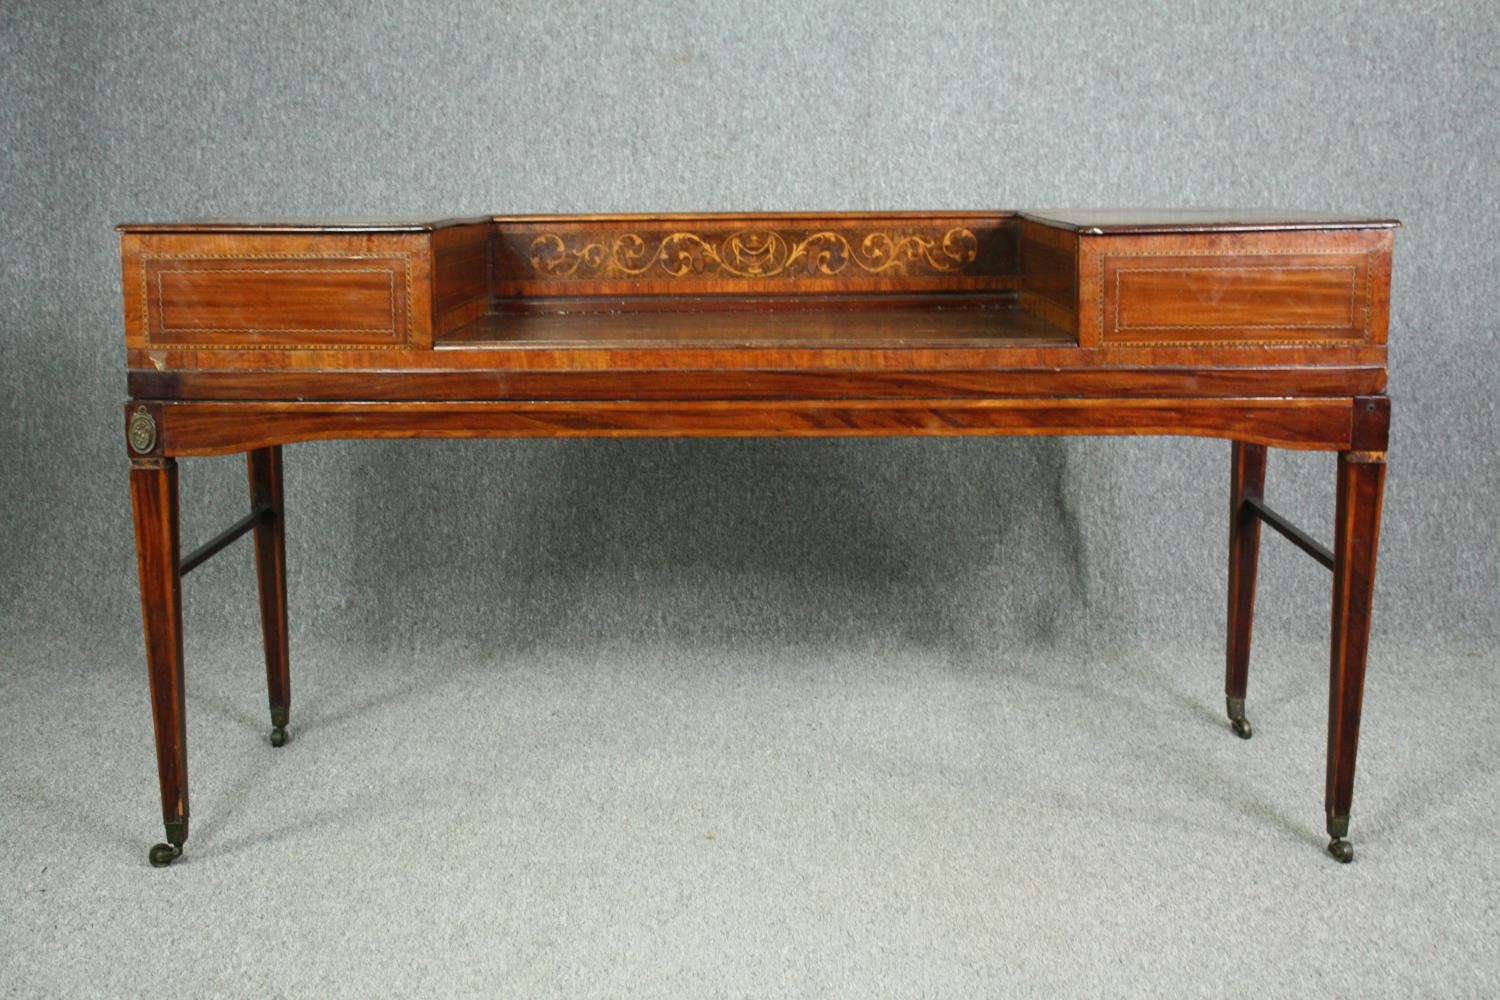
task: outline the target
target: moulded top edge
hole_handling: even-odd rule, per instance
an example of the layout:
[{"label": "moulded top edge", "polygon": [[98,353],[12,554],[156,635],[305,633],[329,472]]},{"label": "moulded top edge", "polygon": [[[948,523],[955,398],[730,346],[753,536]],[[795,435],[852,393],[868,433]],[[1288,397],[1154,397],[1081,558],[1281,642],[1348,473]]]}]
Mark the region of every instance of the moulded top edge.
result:
[{"label": "moulded top edge", "polygon": [[234,219],[220,218],[152,222],[125,222],[114,227],[121,232],[146,233],[203,232],[252,232],[269,233],[314,232],[346,233],[355,232],[421,232],[454,226],[490,223],[631,223],[736,220],[835,220],[839,218],[869,218],[911,220],[984,217],[999,220],[1015,217],[1016,212],[996,210],[945,210],[941,211],[801,212],[724,212],[613,214],[568,213],[560,214],[492,215],[434,220],[411,217],[351,219],[327,218]]},{"label": "moulded top edge", "polygon": [[1400,221],[1389,218],[1371,218],[1338,214],[1271,210],[1195,209],[1057,209],[1022,211],[1022,218],[1055,227],[1092,235],[1203,232],[1275,231],[1322,229],[1381,229],[1400,228]]},{"label": "moulded top edge", "polygon": [[147,233],[199,233],[232,232],[287,233],[319,232],[336,233],[388,232],[425,232],[459,225],[482,224],[492,221],[489,215],[435,220],[409,217],[348,219],[333,218],[229,219],[203,219],[157,222],[126,222],[115,227],[118,232]]},{"label": "moulded top edge", "polygon": [[498,215],[491,217],[497,223],[621,223],[634,224],[658,222],[710,222],[732,220],[765,221],[787,221],[857,219],[929,220],[985,218],[999,220],[1011,218],[1019,214],[1012,210],[980,209],[947,209],[939,211],[887,210],[853,211],[843,210],[774,212],[756,211],[752,212],[724,211],[650,213],[577,213]]},{"label": "moulded top edge", "polygon": [[453,226],[483,224],[574,223],[584,224],[619,223],[627,224],[730,221],[789,221],[855,219],[928,220],[991,218],[998,220],[1019,217],[1047,225],[1087,234],[1137,234],[1187,232],[1400,228],[1399,220],[1333,214],[1262,210],[1193,209],[1073,209],[1012,211],[975,209],[971,210],[835,212],[742,212],[590,214],[584,213],[470,216],[435,220],[407,217],[351,219],[327,218],[235,219],[218,218],[173,221],[121,223],[116,230],[129,233],[343,233],[428,232]]}]

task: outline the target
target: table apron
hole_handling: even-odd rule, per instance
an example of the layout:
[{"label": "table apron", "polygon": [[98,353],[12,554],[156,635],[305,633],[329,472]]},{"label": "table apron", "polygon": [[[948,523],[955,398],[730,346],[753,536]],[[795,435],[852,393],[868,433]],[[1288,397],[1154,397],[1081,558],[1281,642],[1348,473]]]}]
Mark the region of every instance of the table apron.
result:
[{"label": "table apron", "polygon": [[146,412],[159,430],[150,449],[132,455],[181,456],[225,454],[304,441],[367,438],[668,437],[810,437],[1150,435],[1213,437],[1286,448],[1349,450],[1356,396],[1321,398],[1043,398],[894,400],[421,402],[284,402],[131,400],[126,407],[127,422]]}]

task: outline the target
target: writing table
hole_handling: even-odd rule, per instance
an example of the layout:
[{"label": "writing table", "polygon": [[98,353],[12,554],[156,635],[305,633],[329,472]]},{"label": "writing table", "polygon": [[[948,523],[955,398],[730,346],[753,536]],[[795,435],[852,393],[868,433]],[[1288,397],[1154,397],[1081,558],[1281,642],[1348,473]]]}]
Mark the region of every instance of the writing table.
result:
[{"label": "writing table", "polygon": [[[336,438],[1163,434],[1230,439],[1226,710],[1233,732],[1251,737],[1245,706],[1260,525],[1266,523],[1333,571],[1325,812],[1331,855],[1350,861],[1348,834],[1389,426],[1386,349],[1394,220],[1248,212],[976,211],[912,213],[500,216],[430,221],[207,221],[120,226],[129,396],[124,415],[165,839],[148,853],[162,866],[181,855],[189,824],[181,598],[182,577],[244,533],[253,535],[264,638],[273,747],[288,741],[290,699],[281,448],[287,443]],[[177,459],[246,452],[251,512],[198,550],[180,554]],[[1286,521],[1263,498],[1268,446],[1335,452],[1337,487],[1331,551]]]}]

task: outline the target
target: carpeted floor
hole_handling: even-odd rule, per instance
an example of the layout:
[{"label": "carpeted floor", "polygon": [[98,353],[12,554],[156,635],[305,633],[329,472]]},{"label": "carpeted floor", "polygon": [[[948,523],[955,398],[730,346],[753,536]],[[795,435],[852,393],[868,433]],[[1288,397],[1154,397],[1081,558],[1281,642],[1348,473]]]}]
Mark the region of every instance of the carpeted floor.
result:
[{"label": "carpeted floor", "polygon": [[293,742],[281,751],[268,747],[257,649],[189,643],[193,828],[186,855],[167,871],[148,868],[145,849],[161,835],[140,653],[21,633],[4,637],[0,693],[9,725],[0,820],[0,994],[19,996],[1208,996],[1493,996],[1500,992],[1499,760],[1491,650],[1377,647],[1372,656],[1349,867],[1326,858],[1321,815],[1325,653],[1321,647],[1260,645],[1252,672],[1252,741],[1234,739],[1223,720],[1218,648],[1031,649],[968,654],[874,636],[865,648],[792,647],[765,639],[727,648],[650,638],[511,653],[462,644],[302,643],[295,648]]}]

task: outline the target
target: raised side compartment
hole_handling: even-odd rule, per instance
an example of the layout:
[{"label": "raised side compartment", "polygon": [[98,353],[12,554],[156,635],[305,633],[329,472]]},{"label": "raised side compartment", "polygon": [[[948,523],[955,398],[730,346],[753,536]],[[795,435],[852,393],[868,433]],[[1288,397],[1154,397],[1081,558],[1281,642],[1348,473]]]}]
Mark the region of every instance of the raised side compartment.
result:
[{"label": "raised side compartment", "polygon": [[[433,232],[426,229],[345,232],[340,230],[220,229],[206,222],[199,228],[122,227],[122,282],[127,348],[149,352],[154,368],[172,367],[179,352],[284,351],[392,352],[430,347],[434,327]],[[485,239],[488,224],[473,226]]]},{"label": "raised side compartment", "polygon": [[1076,316],[1079,345],[1109,349],[1198,347],[1208,352],[1236,348],[1381,348],[1386,342],[1394,222],[1307,218],[1277,221],[1277,216],[1236,218],[1233,214],[1102,213],[1066,212],[1023,217],[1021,224],[1022,302],[1034,311],[1063,320]]}]

